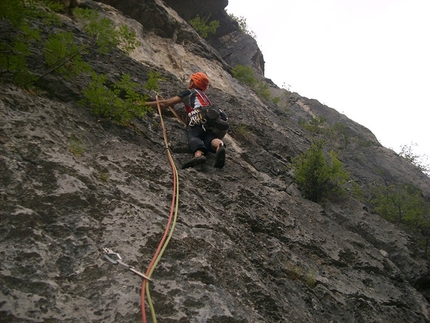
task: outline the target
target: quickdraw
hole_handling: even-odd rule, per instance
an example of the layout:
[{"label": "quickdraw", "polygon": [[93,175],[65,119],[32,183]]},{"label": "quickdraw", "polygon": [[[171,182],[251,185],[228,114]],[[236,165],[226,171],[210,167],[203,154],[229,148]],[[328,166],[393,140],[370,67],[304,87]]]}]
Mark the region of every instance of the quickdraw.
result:
[{"label": "quickdraw", "polygon": [[196,109],[189,113],[188,112],[189,119],[190,117],[189,126],[193,126],[198,125],[202,123],[202,119],[201,114],[199,110],[200,109]]},{"label": "quickdraw", "polygon": [[[131,271],[135,273],[145,279],[150,280],[151,280],[149,277],[142,273],[138,271],[132,266],[128,265],[122,261],[122,259],[118,252],[116,253],[110,249],[106,248],[103,248],[104,256],[104,257],[112,263],[115,264],[119,264],[126,267]],[[116,257],[116,259],[113,259],[112,256]]]}]

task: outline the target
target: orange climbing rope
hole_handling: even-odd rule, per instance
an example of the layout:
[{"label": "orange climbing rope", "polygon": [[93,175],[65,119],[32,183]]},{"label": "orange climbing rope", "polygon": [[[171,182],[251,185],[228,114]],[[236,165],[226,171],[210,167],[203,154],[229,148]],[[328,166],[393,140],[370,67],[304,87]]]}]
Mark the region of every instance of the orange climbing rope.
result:
[{"label": "orange climbing rope", "polygon": [[171,206],[169,218],[162,238],[150,263],[146,272],[146,278],[143,279],[141,297],[141,310],[143,323],[147,323],[145,307],[145,295],[147,295],[148,301],[153,323],[157,323],[155,312],[150,295],[149,284],[149,280],[170,240],[173,233],[176,222],[178,210],[179,192],[179,182],[177,169],[169,149],[166,130],[164,124],[160,105],[157,94],[156,98],[158,111],[163,132],[164,142],[168,157],[172,169],[173,179],[173,190]]}]

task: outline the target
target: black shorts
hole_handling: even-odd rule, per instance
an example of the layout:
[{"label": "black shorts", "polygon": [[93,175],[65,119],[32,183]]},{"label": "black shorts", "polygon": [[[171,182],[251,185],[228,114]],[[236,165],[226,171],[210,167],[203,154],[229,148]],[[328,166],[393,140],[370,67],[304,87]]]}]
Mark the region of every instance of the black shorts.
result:
[{"label": "black shorts", "polygon": [[188,143],[193,153],[197,150],[201,150],[203,153],[212,152],[216,152],[212,148],[211,142],[217,137],[213,131],[209,129],[205,130],[200,124],[195,126],[188,126],[187,131],[187,135]]}]

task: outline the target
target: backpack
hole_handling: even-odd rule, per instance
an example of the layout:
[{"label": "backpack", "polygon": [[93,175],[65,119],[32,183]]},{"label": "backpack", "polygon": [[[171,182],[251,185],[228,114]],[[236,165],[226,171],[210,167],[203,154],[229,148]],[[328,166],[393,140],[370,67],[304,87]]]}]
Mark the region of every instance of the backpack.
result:
[{"label": "backpack", "polygon": [[226,134],[229,128],[228,118],[224,111],[219,108],[215,106],[211,105],[212,106],[202,107],[198,108],[199,112],[200,121],[207,129],[211,129],[219,139],[222,139]]},{"label": "backpack", "polygon": [[226,113],[216,106],[211,104],[205,93],[198,90],[194,90],[200,98],[203,103],[208,104],[205,106],[201,106],[197,108],[191,113],[189,115],[193,121],[189,124],[201,124],[207,129],[212,130],[219,139],[223,139],[229,129],[228,118]]}]

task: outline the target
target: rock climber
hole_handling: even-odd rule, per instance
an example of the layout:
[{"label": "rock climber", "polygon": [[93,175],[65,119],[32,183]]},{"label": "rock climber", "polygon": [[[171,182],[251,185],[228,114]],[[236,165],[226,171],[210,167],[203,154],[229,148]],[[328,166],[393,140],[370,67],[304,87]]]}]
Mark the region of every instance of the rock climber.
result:
[{"label": "rock climber", "polygon": [[[216,154],[214,167],[219,168],[223,168],[225,164],[226,151],[224,142],[216,136],[212,129],[209,129],[196,118],[196,112],[201,107],[210,106],[211,104],[205,92],[209,85],[209,78],[204,72],[198,72],[191,75],[187,88],[171,98],[167,99],[159,100],[160,107],[165,109],[179,103],[184,103],[185,110],[190,118],[187,128],[187,136],[188,144],[193,153],[193,158],[186,162],[182,167],[183,169],[195,166],[206,162],[206,155],[209,151]],[[157,101],[145,102],[149,107],[157,107]]]}]

